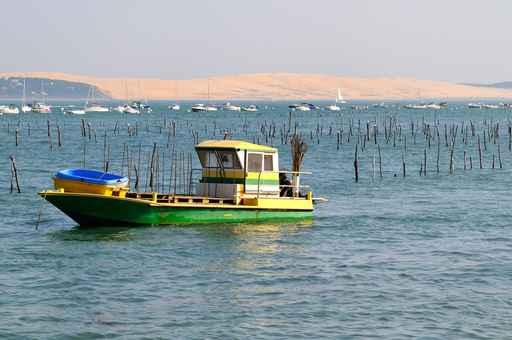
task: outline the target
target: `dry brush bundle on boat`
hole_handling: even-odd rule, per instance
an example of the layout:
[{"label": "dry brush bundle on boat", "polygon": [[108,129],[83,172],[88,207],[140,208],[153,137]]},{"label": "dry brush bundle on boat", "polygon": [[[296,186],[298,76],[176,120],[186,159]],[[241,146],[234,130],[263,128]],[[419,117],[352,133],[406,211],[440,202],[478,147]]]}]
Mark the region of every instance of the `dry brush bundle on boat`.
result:
[{"label": "dry brush bundle on boat", "polygon": [[303,141],[302,136],[298,134],[294,134],[291,139],[292,167],[293,191],[294,196],[296,197],[300,195],[300,172],[304,157],[304,156],[307,151],[308,147],[307,143]]},{"label": "dry brush bundle on boat", "polygon": [[299,172],[301,168],[305,153],[307,152],[308,147],[307,143],[303,141],[302,136],[297,134],[294,134],[291,139],[291,143],[292,163],[292,171]]}]

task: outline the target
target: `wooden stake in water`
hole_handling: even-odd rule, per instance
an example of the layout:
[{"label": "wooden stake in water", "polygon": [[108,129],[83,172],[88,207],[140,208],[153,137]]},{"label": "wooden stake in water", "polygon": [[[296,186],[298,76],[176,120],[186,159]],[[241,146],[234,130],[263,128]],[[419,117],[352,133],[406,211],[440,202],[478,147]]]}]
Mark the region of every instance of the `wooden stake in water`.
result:
[{"label": "wooden stake in water", "polygon": [[355,182],[358,182],[359,177],[358,160],[358,145],[357,143],[355,147],[354,164],[354,168]]},{"label": "wooden stake in water", "polygon": [[60,127],[61,126],[57,125],[57,133],[58,143],[58,147],[61,147],[62,146],[61,139],[61,134]]},{"label": "wooden stake in water", "polygon": [[50,148],[50,150],[53,150],[53,147],[51,139],[50,124],[50,122],[51,121],[47,120],[47,131],[48,141]]},{"label": "wooden stake in water", "polygon": [[440,154],[440,142],[438,138],[437,145],[437,153],[436,166],[437,174],[439,174],[440,170],[439,166]]},{"label": "wooden stake in water", "polygon": [[10,155],[9,158],[11,162],[11,180],[10,191],[12,194],[13,190],[13,178],[14,178],[18,194],[19,193],[21,193],[19,182],[18,172],[15,159],[13,155]]},{"label": "wooden stake in water", "polygon": [[406,176],[406,166],[405,157],[405,153],[403,150],[402,155],[402,172],[404,179]]},{"label": "wooden stake in water", "polygon": [[427,174],[427,152],[425,148],[424,151],[424,164],[423,175],[426,176]]},{"label": "wooden stake in water", "polygon": [[382,171],[382,161],[380,145],[378,145],[379,162],[379,170],[380,178],[384,177],[383,176]]},{"label": "wooden stake in water", "polygon": [[501,170],[502,168],[501,154],[500,149],[500,143],[498,139],[498,156],[499,166]]},{"label": "wooden stake in water", "polygon": [[482,151],[480,141],[480,137],[478,134],[477,139],[478,151],[479,157],[480,169],[483,169],[482,156]]}]

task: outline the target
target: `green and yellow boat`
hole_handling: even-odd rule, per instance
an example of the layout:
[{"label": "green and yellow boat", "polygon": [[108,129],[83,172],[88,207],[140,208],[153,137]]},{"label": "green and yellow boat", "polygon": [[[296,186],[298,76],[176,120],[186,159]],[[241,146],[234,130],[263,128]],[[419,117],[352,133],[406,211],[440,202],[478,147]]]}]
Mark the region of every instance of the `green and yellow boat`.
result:
[{"label": "green and yellow boat", "polygon": [[[280,171],[277,148],[233,140],[204,141],[195,147],[201,166],[201,178],[195,187],[195,195],[148,192],[129,192],[126,178],[110,174],[81,169],[60,171],[54,178],[55,189],[38,193],[81,226],[154,225],[193,223],[255,222],[271,220],[311,219],[313,211],[313,197],[311,192],[300,194],[299,177],[303,172]],[[291,174],[293,181],[283,181],[283,174]]]}]

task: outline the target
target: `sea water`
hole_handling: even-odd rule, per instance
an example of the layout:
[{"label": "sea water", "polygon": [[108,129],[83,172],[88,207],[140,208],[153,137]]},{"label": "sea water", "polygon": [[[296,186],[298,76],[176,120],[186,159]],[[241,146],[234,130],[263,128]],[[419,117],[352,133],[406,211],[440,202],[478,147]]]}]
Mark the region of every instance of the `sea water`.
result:
[{"label": "sea water", "polygon": [[[98,228],[81,230],[74,222],[37,196],[37,192],[51,187],[51,175],[59,169],[81,166],[85,154],[86,167],[102,169],[105,145],[111,149],[111,170],[121,173],[122,151],[126,143],[135,159],[140,145],[144,158],[156,142],[163,150],[194,151],[191,131],[198,132],[199,140],[223,138],[224,130],[233,131],[233,138],[272,144],[280,149],[281,167],[290,168],[289,144],[283,145],[280,138],[290,119],[286,103],[260,103],[259,113],[231,112],[169,112],[164,103],[152,103],[154,113],[134,116],[115,113],[65,116],[58,110],[51,114],[31,113],[0,117],[0,192],[0,339],[167,338],[171,339],[290,338],[333,339],[357,338],[490,339],[510,338],[512,331],[512,194],[512,155],[508,149],[507,125],[511,110],[469,110],[461,103],[452,103],[446,110],[402,110],[399,104],[365,110],[292,112],[292,121],[309,145],[303,168],[315,174],[302,180],[328,202],[316,206],[313,221],[277,223]],[[489,124],[500,124],[500,154],[503,168],[499,170],[497,145],[487,140],[483,169],[479,169],[475,136],[465,145],[461,139],[461,121],[474,123],[481,139]],[[354,182],[355,135],[348,141],[350,124],[354,135],[378,120],[383,175],[380,179],[378,149],[370,140],[358,145],[359,183]],[[440,132],[440,172],[436,170],[437,140],[429,147],[421,131],[423,124],[437,125]],[[445,145],[443,124],[460,126],[454,148],[454,174],[449,174],[450,147]],[[20,175],[21,194],[10,194],[10,154],[15,156]],[[396,117],[403,135],[384,140],[383,122]],[[266,139],[259,131],[262,124],[276,125],[275,139]],[[81,117],[91,126],[92,136],[81,137]],[[463,170],[463,150],[472,158],[473,170]],[[427,149],[427,177],[418,173]],[[138,136],[128,137],[127,125],[138,127]],[[169,135],[170,121],[177,122],[177,136]],[[57,146],[56,125],[60,125],[62,146]],[[411,122],[420,130],[413,141]],[[402,176],[402,153],[406,162],[406,177]],[[19,128],[19,146],[15,147],[15,128]],[[341,144],[337,147],[337,133],[342,129]],[[51,125],[49,146],[46,121]],[[496,169],[492,169],[492,152],[495,156]]]}]

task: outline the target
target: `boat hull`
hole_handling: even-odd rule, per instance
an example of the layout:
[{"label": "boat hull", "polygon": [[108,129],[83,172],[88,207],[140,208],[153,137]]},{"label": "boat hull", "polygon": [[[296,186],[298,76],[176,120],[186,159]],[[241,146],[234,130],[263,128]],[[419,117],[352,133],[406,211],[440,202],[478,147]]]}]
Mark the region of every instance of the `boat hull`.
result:
[{"label": "boat hull", "polygon": [[182,224],[246,222],[257,222],[271,220],[285,220],[312,219],[312,210],[296,209],[264,209],[253,207],[232,206],[219,204],[215,207],[194,206],[192,205],[187,207],[181,206],[164,205],[133,199],[126,199],[110,196],[70,193],[44,192],[39,194],[81,226],[89,227],[135,225],[163,225]]}]

